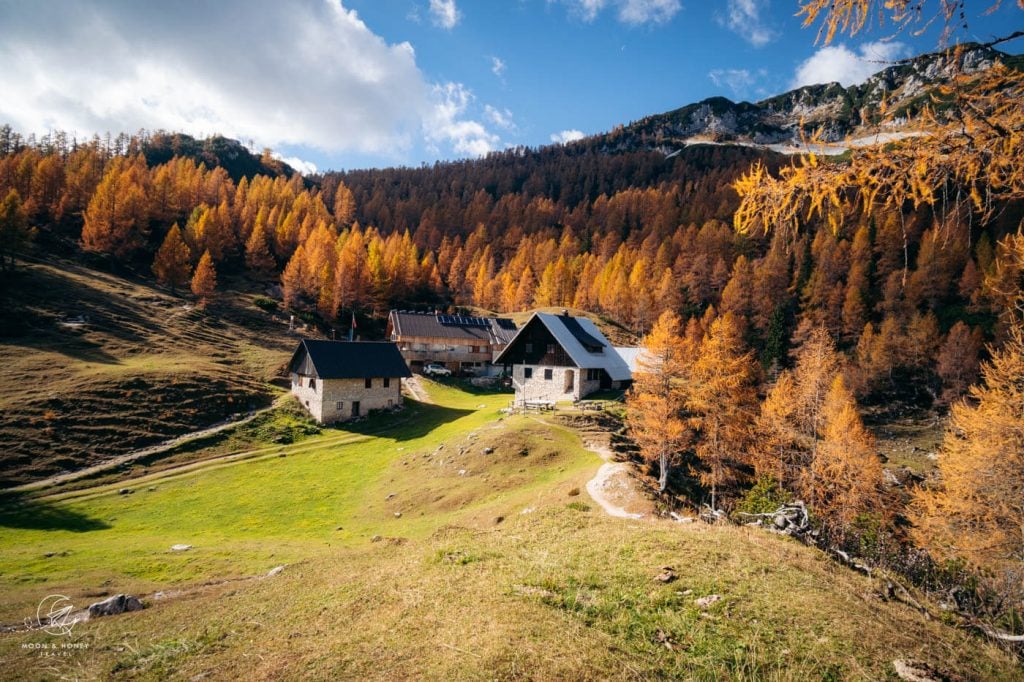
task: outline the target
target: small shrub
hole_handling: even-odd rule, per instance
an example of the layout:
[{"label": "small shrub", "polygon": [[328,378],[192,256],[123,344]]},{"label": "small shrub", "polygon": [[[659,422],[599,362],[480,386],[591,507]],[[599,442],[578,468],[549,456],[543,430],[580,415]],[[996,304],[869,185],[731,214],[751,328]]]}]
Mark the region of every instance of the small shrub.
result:
[{"label": "small shrub", "polygon": [[591,510],[590,506],[580,501],[575,501],[568,504],[567,507],[576,511],[583,512],[587,512]]},{"label": "small shrub", "polygon": [[746,494],[736,507],[736,513],[759,514],[772,512],[792,500],[791,494],[779,486],[777,482],[768,477],[761,477]]},{"label": "small shrub", "polygon": [[253,303],[258,307],[267,312],[273,312],[277,311],[279,306],[278,302],[270,298],[263,296],[258,296],[254,298]]}]

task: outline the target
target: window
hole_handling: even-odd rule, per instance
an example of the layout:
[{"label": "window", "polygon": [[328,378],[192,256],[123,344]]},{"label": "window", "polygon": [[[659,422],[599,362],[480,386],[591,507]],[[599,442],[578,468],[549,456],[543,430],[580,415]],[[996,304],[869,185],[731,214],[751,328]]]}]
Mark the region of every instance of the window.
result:
[{"label": "window", "polygon": [[365,388],[372,388],[372,378],[365,378]]},{"label": "window", "polygon": [[312,377],[310,377],[309,382],[309,388],[314,389],[316,388],[316,379]]},{"label": "window", "polygon": [[548,344],[547,345],[547,353],[552,355],[555,351],[555,344],[550,343]]},{"label": "window", "polygon": [[337,401],[336,404],[336,410],[340,412],[341,411],[342,411],[344,406],[344,402],[342,401]]},{"label": "window", "polygon": [[533,351],[533,345],[531,342],[527,342],[526,344],[525,342],[525,352],[528,353],[532,353]]},{"label": "window", "polygon": [[587,370],[587,381],[596,381],[600,380],[600,369],[592,368]]},{"label": "window", "polygon": [[389,388],[390,386],[390,378],[385,376],[382,380],[382,384],[384,388]]},{"label": "window", "polygon": [[531,367],[527,367],[525,368],[524,369],[524,378],[527,379],[531,379],[533,371]]},{"label": "window", "polygon": [[545,369],[544,372],[544,379],[547,380],[552,380],[553,376],[553,370],[551,369]]}]

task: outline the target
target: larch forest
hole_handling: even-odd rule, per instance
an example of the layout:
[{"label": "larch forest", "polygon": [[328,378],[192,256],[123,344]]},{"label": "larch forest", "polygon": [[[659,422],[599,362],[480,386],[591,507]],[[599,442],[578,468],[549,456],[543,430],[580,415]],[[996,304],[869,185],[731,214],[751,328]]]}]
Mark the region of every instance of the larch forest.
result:
[{"label": "larch forest", "polygon": [[[943,1],[801,0],[795,3],[807,40],[825,45],[869,33],[945,26],[937,52],[880,66],[901,78],[924,59],[939,76],[909,104],[842,93],[847,133],[896,119],[909,133],[827,154],[812,150],[842,141],[817,122],[794,123],[802,148],[791,154],[720,132],[682,142],[688,108],[561,144],[510,147],[475,158],[399,167],[301,173],[267,148],[261,153],[226,137],[157,130],[85,135],[55,129],[40,135],[0,126],[0,346],[3,350],[0,487],[0,588],[0,659],[26,664],[0,669],[0,678],[499,679],[1021,679],[1024,638],[1024,62],[1009,51],[1020,30],[982,44],[960,41],[966,14],[985,3]],[[404,405],[337,425],[316,424],[287,389],[300,339],[388,341],[390,310],[528,321],[536,310],[590,318],[616,346],[638,347],[629,387],[531,414],[515,405],[510,381],[448,376],[402,379]],[[62,596],[76,609],[43,613],[36,604],[47,594]],[[40,653],[70,643],[74,654],[48,659]]]}]

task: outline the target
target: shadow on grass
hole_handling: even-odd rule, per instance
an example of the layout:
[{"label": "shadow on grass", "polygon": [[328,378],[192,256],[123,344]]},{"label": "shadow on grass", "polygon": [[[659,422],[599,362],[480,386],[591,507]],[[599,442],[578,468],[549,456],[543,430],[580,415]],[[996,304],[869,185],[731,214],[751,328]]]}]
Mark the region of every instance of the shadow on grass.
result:
[{"label": "shadow on grass", "polygon": [[338,426],[337,430],[367,435],[391,438],[401,441],[409,440],[425,436],[437,428],[474,412],[474,410],[454,408],[420,402],[406,398],[404,410],[397,412],[385,412],[373,414],[364,420],[353,423],[345,423]]},{"label": "shadow on grass", "polygon": [[62,530],[74,532],[87,532],[107,529],[111,527],[104,522],[64,507],[58,506],[36,499],[32,499],[23,494],[3,493],[0,497],[0,527],[34,530]]}]

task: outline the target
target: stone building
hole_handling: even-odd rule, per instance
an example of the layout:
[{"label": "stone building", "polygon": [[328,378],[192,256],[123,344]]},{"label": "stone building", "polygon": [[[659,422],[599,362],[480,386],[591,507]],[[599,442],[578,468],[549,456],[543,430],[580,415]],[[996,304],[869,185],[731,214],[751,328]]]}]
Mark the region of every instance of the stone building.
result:
[{"label": "stone building", "polygon": [[516,333],[516,325],[509,319],[450,315],[436,312],[427,313],[392,310],[389,314],[386,333],[386,337],[397,344],[402,355],[413,371],[421,370],[426,364],[435,363],[443,365],[455,374],[484,375],[494,373],[492,362]]},{"label": "stone building", "polygon": [[592,321],[564,313],[559,315],[536,312],[494,361],[511,369],[516,403],[572,401],[579,400],[600,389],[624,389],[631,383],[632,373],[629,361],[635,356],[633,349],[618,349],[612,346]]},{"label": "stone building", "polygon": [[319,423],[333,423],[365,415],[372,410],[392,408],[401,404],[401,379],[412,376],[395,343],[334,341],[303,339],[294,353],[288,367],[291,380],[291,391]]}]

